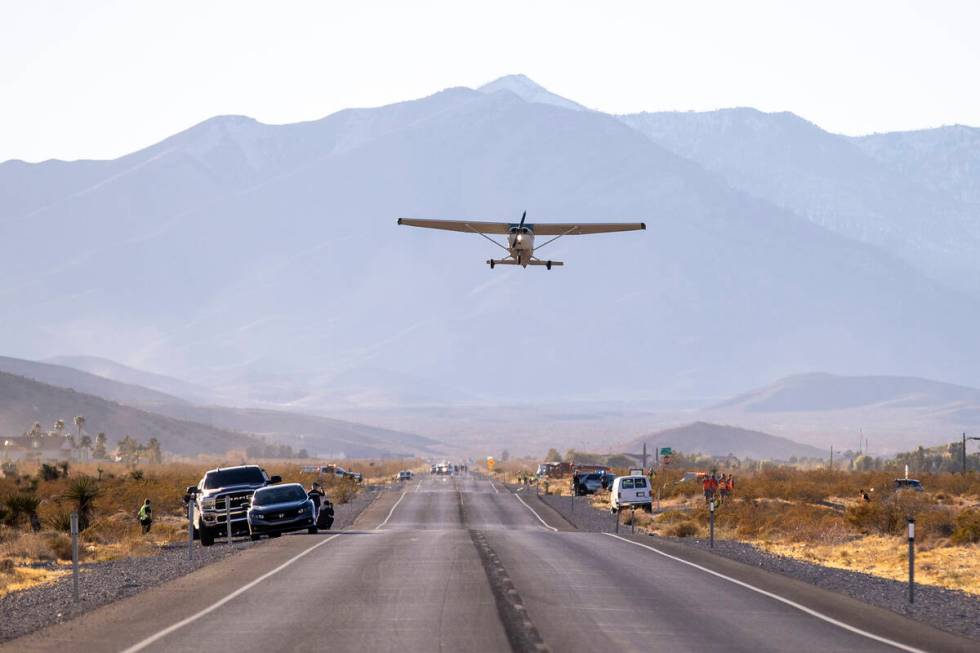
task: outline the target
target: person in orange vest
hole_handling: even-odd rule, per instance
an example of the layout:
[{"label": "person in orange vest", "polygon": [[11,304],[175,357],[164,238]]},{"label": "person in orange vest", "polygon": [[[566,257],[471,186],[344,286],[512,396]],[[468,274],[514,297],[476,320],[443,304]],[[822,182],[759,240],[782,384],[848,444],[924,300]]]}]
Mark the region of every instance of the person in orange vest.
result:
[{"label": "person in orange vest", "polygon": [[724,474],[723,473],[719,482],[719,489],[720,499],[723,503],[730,495],[729,477]]},{"label": "person in orange vest", "polygon": [[703,481],[703,490],[706,503],[708,503],[713,500],[715,492],[717,488],[717,481],[713,475],[706,475]]}]

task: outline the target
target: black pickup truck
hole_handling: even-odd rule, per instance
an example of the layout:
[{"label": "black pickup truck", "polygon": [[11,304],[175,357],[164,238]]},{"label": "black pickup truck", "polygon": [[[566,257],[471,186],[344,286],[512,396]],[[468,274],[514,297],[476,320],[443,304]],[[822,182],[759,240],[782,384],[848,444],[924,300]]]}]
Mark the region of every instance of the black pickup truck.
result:
[{"label": "black pickup truck", "polygon": [[212,546],[216,537],[225,537],[227,533],[227,524],[230,519],[233,536],[249,535],[247,513],[253,492],[258,489],[281,481],[281,477],[268,475],[263,468],[253,465],[219,468],[207,471],[197,486],[187,487],[187,501],[194,501],[194,527],[203,546]]}]

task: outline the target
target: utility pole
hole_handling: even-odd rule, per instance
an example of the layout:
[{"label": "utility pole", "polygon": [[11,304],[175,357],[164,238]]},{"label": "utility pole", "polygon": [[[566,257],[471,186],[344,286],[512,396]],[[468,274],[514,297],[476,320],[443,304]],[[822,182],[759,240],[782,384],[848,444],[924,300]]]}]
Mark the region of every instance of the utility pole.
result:
[{"label": "utility pole", "polygon": [[833,447],[831,444],[830,449],[830,460],[829,467],[832,472],[833,468]]},{"label": "utility pole", "polygon": [[647,468],[647,461],[648,457],[647,450],[647,443],[644,442],[643,445],[642,462],[642,466],[644,470]]}]

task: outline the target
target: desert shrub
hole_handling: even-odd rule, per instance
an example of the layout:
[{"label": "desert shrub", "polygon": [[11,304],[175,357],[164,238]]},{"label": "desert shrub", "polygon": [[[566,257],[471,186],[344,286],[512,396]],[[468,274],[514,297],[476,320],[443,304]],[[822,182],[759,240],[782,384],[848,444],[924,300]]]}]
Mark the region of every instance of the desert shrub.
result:
[{"label": "desert shrub", "polygon": [[952,542],[958,544],[967,544],[980,542],[980,510],[970,509],[963,511],[957,516],[952,534]]},{"label": "desert shrub", "polygon": [[63,533],[47,533],[45,535],[49,549],[56,558],[60,560],[70,560],[72,556],[71,537]]},{"label": "desert shrub", "polygon": [[129,474],[130,478],[134,481],[141,482],[145,480],[145,472],[140,469],[132,469]]},{"label": "desert shrub", "polygon": [[954,514],[951,510],[945,508],[938,507],[921,513],[916,516],[917,536],[924,539],[929,538],[946,538],[952,536],[955,530],[956,522]]},{"label": "desert shrub", "polygon": [[698,534],[699,530],[697,525],[690,521],[684,521],[674,525],[668,532],[671,535],[682,538],[695,536]]},{"label": "desert shrub", "polygon": [[327,483],[326,492],[334,503],[339,505],[348,503],[357,493],[359,488],[357,483],[348,478],[344,478]]},{"label": "desert shrub", "polygon": [[56,531],[68,533],[70,532],[71,517],[71,512],[66,510],[60,510],[47,518],[47,522],[48,526]]},{"label": "desert shrub", "polygon": [[12,526],[16,526],[24,518],[26,519],[37,512],[40,500],[37,496],[29,494],[15,494],[6,498],[3,502],[5,506],[7,515],[5,519],[0,521]]},{"label": "desert shrub", "polygon": [[58,466],[46,463],[42,463],[38,470],[38,477],[44,481],[53,481],[61,478],[62,474]]}]

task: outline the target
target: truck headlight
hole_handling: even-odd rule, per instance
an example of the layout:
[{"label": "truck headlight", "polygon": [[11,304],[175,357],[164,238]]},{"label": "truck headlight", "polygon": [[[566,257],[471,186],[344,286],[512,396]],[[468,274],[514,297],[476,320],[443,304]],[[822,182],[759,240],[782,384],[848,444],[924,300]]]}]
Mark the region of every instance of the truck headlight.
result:
[{"label": "truck headlight", "polygon": [[215,507],[215,498],[204,498],[201,502],[201,506],[203,510],[213,510]]}]

